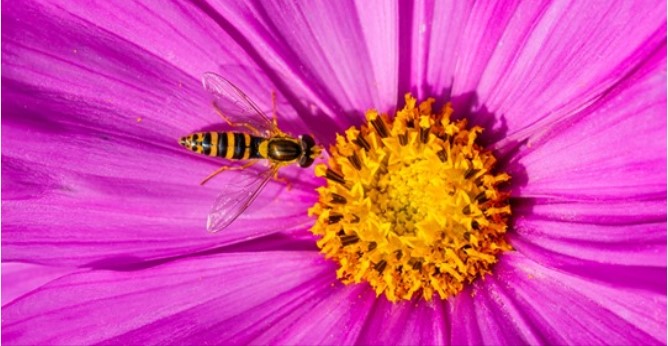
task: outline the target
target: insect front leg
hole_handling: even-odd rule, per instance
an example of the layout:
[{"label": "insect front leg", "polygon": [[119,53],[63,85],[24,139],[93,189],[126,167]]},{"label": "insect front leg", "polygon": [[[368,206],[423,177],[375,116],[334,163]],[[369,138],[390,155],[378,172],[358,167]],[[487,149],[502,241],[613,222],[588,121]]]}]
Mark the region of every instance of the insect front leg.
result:
[{"label": "insect front leg", "polygon": [[272,90],[271,92],[272,108],[272,121],[274,128],[278,128],[277,119],[277,106],[276,101],[277,97],[276,95],[276,91]]},{"label": "insect front leg", "polygon": [[203,180],[199,185],[203,185],[215,176],[225,171],[232,170],[242,170],[248,168],[257,162],[253,160],[248,162],[241,166],[223,166],[212,173]]}]

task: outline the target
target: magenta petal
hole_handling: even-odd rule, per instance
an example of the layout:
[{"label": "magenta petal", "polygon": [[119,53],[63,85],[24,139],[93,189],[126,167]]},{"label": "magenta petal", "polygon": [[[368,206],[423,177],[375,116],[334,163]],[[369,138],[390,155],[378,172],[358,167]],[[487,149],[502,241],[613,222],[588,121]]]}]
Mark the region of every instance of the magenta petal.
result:
[{"label": "magenta petal", "polygon": [[[542,133],[509,164],[511,174],[520,179],[513,192],[519,196],[511,242],[516,249],[541,264],[624,286],[632,284],[659,291],[665,290],[666,280],[655,274],[665,270],[666,256],[666,124],[665,54],[664,49],[635,71],[634,76],[621,83],[608,95],[574,117]],[[526,185],[521,184],[524,177]]]},{"label": "magenta petal", "polygon": [[[19,107],[8,114],[18,117],[17,111],[30,114],[29,119],[23,119],[35,129],[54,131],[70,127],[102,130],[107,133],[119,133],[154,143],[165,142],[164,134],[174,139],[208,118],[212,124],[216,119],[207,102],[208,98],[201,90],[199,79],[201,66],[194,70],[186,71],[168,59],[176,45],[185,49],[206,34],[206,27],[194,27],[189,33],[195,41],[185,44],[186,38],[174,34],[174,27],[148,8],[136,5],[121,5],[109,12],[95,5],[55,4],[17,1],[8,3],[12,16],[7,16],[7,30],[3,31],[3,66],[8,71],[3,77],[3,107],[9,100]],[[192,9],[179,9],[173,5],[165,5],[163,14],[171,18],[175,25],[192,28],[191,21],[196,18],[201,25],[212,25],[200,14],[195,14]],[[143,19],[130,24],[124,22],[136,15]],[[147,31],[152,35],[135,35]],[[31,124],[31,120],[38,120],[39,124]]]},{"label": "magenta petal", "polygon": [[533,331],[534,327],[528,324],[522,319],[521,312],[510,302],[506,302],[504,297],[500,296],[499,291],[493,291],[494,279],[487,276],[483,281],[478,281],[475,285],[462,292],[451,300],[449,313],[452,317],[451,336],[451,344],[456,345],[516,345],[525,344],[536,345],[542,342],[536,338]]},{"label": "magenta petal", "polygon": [[[503,333],[522,335],[526,334],[523,326],[530,325],[536,338],[542,343],[553,344],[665,344],[666,306],[665,290],[660,292],[634,288],[626,288],[544,267],[518,253],[509,253],[503,257],[496,269],[493,286],[486,289],[485,294],[491,295],[493,300],[480,301],[480,304],[498,305],[500,311],[508,311],[505,306],[511,305],[521,312],[521,319],[515,329],[506,329]],[[487,316],[487,320],[497,317]]]},{"label": "magenta petal", "polygon": [[[363,316],[367,314],[374,297],[361,286],[343,286],[331,275],[332,271],[324,271],[321,275],[315,277],[299,286],[280,294],[272,293],[265,303],[251,306],[241,314],[221,313],[214,307],[182,312],[164,319],[159,323],[154,323],[105,341],[105,344],[121,344],[129,341],[147,343],[155,342],[155,335],[162,333],[166,323],[173,325],[189,324],[197,313],[209,313],[221,319],[215,323],[205,323],[186,335],[165,335],[163,341],[171,343],[204,344],[244,344],[335,345],[352,344],[363,325],[364,320]],[[329,263],[322,267],[330,267]],[[228,297],[221,299],[235,299]],[[348,328],[341,328],[342,324]]]},{"label": "magenta petal", "polygon": [[367,345],[441,345],[448,343],[448,317],[443,304],[439,299],[427,302],[420,297],[412,301],[406,301],[395,303],[390,302],[383,296],[377,298],[371,313],[366,318],[365,327],[356,344]]},{"label": "magenta petal", "polygon": [[665,344],[665,322],[666,300],[661,293],[635,289],[626,289],[546,268],[527,258],[520,253],[515,252],[504,255],[493,275],[475,283],[473,287],[453,299],[451,314],[462,318],[452,318],[452,344],[470,345],[567,344]]},{"label": "magenta petal", "polygon": [[[12,17],[24,19],[26,23],[12,23],[21,27],[7,26],[12,29],[10,37],[20,29],[28,29],[31,34],[32,44],[51,42],[53,48],[53,39],[64,40],[58,44],[72,42],[71,50],[77,50],[74,60],[85,60],[92,51],[87,51],[86,46],[94,41],[103,39],[114,40],[107,44],[121,44],[138,47],[148,55],[163,61],[198,79],[204,71],[213,70],[222,64],[234,62],[238,65],[250,65],[251,61],[246,52],[227,35],[210,16],[194,4],[170,1],[161,3],[159,7],[148,4],[128,2],[76,3],[65,1],[15,1],[16,5],[11,7]],[[41,26],[30,26],[28,20],[36,21],[40,20],[44,21]],[[30,42],[27,37],[20,39],[26,43]],[[89,61],[91,67],[100,64]],[[225,42],[225,44],[211,44],[214,42]],[[70,51],[57,53],[75,53]]]},{"label": "magenta petal", "polygon": [[483,336],[479,325],[480,321],[476,315],[475,300],[469,288],[455,297],[453,301],[449,306],[448,314],[452,316],[451,323],[451,344],[456,345],[484,345]]},{"label": "magenta petal", "polygon": [[[365,320],[369,313],[375,299],[373,292],[363,285],[344,286],[331,275],[320,287],[313,287],[310,292],[301,294],[296,291],[294,296],[281,297],[275,304],[280,306],[280,311],[267,311],[265,307],[261,307],[248,313],[246,318],[241,317],[242,322],[248,324],[249,328],[238,332],[244,344],[255,344],[266,345],[270,344],[299,345],[349,345],[354,343],[365,324]],[[264,321],[262,315],[270,315]],[[253,339],[244,339],[254,334]]]},{"label": "magenta petal", "polygon": [[[286,103],[284,91],[295,97],[295,90],[279,90],[275,80],[270,79],[245,48],[241,46],[221,28],[219,23],[200,7],[188,4],[167,3],[158,10],[134,3],[77,4],[66,2],[59,4],[15,1],[7,5],[13,16],[7,16],[7,30],[3,32],[3,64],[8,72],[3,80],[3,100],[21,97],[20,107],[49,119],[42,125],[84,126],[90,129],[101,128],[110,133],[119,132],[129,136],[134,135],[151,143],[162,143],[165,139],[154,134],[167,135],[169,145],[185,132],[215,125],[220,129],[221,121],[210,106],[210,97],[202,89],[200,79],[204,72],[213,71],[223,75],[235,83],[267,112],[271,109],[271,90],[278,92],[278,117],[290,119],[281,123],[284,128],[301,132],[322,132],[317,127],[309,131],[300,121],[291,104]],[[291,81],[277,81],[290,87]],[[56,110],[63,110],[63,114],[53,115]]]},{"label": "magenta petal", "polygon": [[[3,307],[2,341],[13,344],[74,344],[109,343],[115,344],[140,343],[192,343],[194,339],[206,343],[226,344],[246,343],[255,338],[261,337],[272,328],[287,328],[298,321],[304,326],[310,323],[301,309],[312,304],[325,308],[338,300],[322,300],[327,297],[352,295],[355,301],[357,293],[353,290],[331,287],[334,279],[331,265],[324,262],[318,254],[303,252],[268,252],[249,254],[226,254],[175,261],[138,271],[92,271],[70,275],[51,282],[29,294]],[[347,320],[354,321],[355,313],[347,316],[321,314],[322,319],[315,321],[323,328]],[[336,344],[339,340],[320,333],[313,323],[309,338],[321,338]],[[289,323],[288,317],[293,318],[293,323]]]},{"label": "magenta petal", "polygon": [[[531,215],[517,218],[511,240],[514,247],[528,256],[540,256],[533,259],[547,266],[571,267],[573,270],[587,262],[593,266],[597,263],[603,266],[613,265],[628,266],[631,272],[633,267],[643,266],[659,268],[666,266],[666,226],[665,222],[666,208],[665,201],[658,201],[606,202],[604,209],[598,201],[556,202],[545,202],[529,207],[521,207],[516,210],[518,214],[526,213]],[[614,276],[619,277],[623,269],[619,268]]]},{"label": "magenta petal", "polygon": [[[545,6],[523,5],[528,11],[518,9],[503,35],[499,39],[494,55],[483,66],[484,71],[476,88],[480,102],[491,112],[502,118],[510,136],[522,141],[531,132],[573,115],[579,109],[606,94],[665,45],[666,18],[664,1],[645,1],[641,2],[601,2],[594,4],[578,2],[552,2]],[[472,88],[465,88],[460,92],[467,92]]]},{"label": "magenta petal", "polygon": [[397,43],[398,29],[394,24],[398,15],[396,7],[387,3],[367,4],[348,2],[329,2],[316,4],[308,1],[304,2],[227,4],[212,4],[235,28],[230,30],[238,31],[253,49],[257,50],[259,55],[299,84],[312,103],[330,116],[336,116],[334,120],[342,131],[360,115],[341,117],[342,112],[358,111],[374,107],[389,107],[395,104],[397,93]]},{"label": "magenta petal", "polygon": [[25,263],[11,262],[2,262],[2,302],[3,306],[8,304],[52,281],[72,273],[83,270],[68,268],[43,266]]},{"label": "magenta petal", "polygon": [[[106,12],[97,7],[11,2],[7,30],[3,31],[3,66],[8,71],[3,77],[2,105],[6,115],[2,118],[3,173],[3,259],[80,265],[93,264],[106,267],[183,254],[297,228],[304,229],[308,219],[305,212],[313,195],[308,178],[295,180],[296,189],[290,194],[281,193],[285,187],[272,182],[263,196],[268,205],[270,197],[283,206],[280,212],[262,212],[262,202],[256,206],[222,237],[213,237],[205,232],[206,216],[225,179],[213,181],[206,187],[197,186],[200,180],[222,164],[187,152],[176,144],[178,136],[221,121],[213,111],[199,81],[199,73],[194,77],[178,66],[184,61],[168,61],[169,52],[193,44],[205,50],[201,41],[224,39],[213,34],[216,24],[197,9],[168,3],[159,13],[135,4],[104,4],[114,7]],[[244,63],[242,49],[224,45],[213,51],[226,58],[216,58],[217,63]],[[174,35],[174,25],[181,26],[190,37]],[[125,23],[136,14],[144,20]],[[254,85],[255,77],[242,78],[249,85]],[[146,36],[133,34],[137,32],[151,32]],[[263,89],[264,93],[269,100],[269,90]]]},{"label": "magenta petal", "polygon": [[[206,232],[206,216],[220,188],[221,180],[213,182],[207,188],[164,181],[182,174],[184,179],[193,180],[192,175],[181,171],[181,164],[188,161],[183,154],[182,162],[175,162],[167,153],[160,155],[156,152],[140,163],[148,169],[152,161],[156,166],[173,164],[172,168],[163,168],[152,174],[173,173],[162,179],[142,180],[142,166],[122,168],[125,153],[129,151],[134,158],[143,156],[136,148],[113,145],[117,149],[108,154],[101,148],[94,146],[86,152],[91,158],[72,167],[71,160],[46,161],[59,154],[45,155],[41,163],[30,163],[21,158],[3,155],[3,259],[47,263],[116,267],[151,259],[182,255],[209,248],[244,241],[278,232],[304,229],[310,220],[304,211],[312,205],[313,194],[308,186],[300,183],[288,193],[284,192],[285,186],[279,183],[270,183],[253,207],[223,233],[215,236]],[[115,157],[119,162],[105,170],[100,169]],[[98,174],[124,176],[129,178],[106,177]],[[43,185],[34,185],[35,178],[41,180]],[[61,149],[71,147],[64,141]],[[270,207],[280,205],[280,210]],[[84,172],[90,166],[90,172]]]},{"label": "magenta petal", "polygon": [[621,290],[630,289],[642,289],[651,292],[666,292],[666,247],[665,200],[652,200],[650,201],[607,201],[603,204],[596,201],[558,202],[546,203],[516,208],[516,215],[532,215],[517,218],[510,242],[517,251],[546,267],[587,278],[591,280],[606,283]]},{"label": "magenta petal", "polygon": [[412,27],[403,27],[405,31],[413,30],[412,46],[412,76],[411,81],[417,88],[419,97],[448,97],[452,95],[459,97],[464,94],[474,91],[491,57],[496,53],[505,49],[508,39],[501,45],[499,41],[503,37],[520,30],[531,30],[531,25],[535,15],[544,6],[537,2],[520,3],[515,1],[493,2],[451,2],[439,1],[429,2],[425,1],[416,6]]},{"label": "magenta petal", "polygon": [[516,192],[524,197],[595,198],[599,199],[622,198],[647,198],[652,195],[665,200],[666,182],[666,104],[665,45],[663,50],[657,52],[652,59],[638,69],[633,77],[621,83],[607,96],[570,119],[564,121],[546,132],[535,135],[509,166],[511,173],[528,179],[525,186],[519,184]]}]

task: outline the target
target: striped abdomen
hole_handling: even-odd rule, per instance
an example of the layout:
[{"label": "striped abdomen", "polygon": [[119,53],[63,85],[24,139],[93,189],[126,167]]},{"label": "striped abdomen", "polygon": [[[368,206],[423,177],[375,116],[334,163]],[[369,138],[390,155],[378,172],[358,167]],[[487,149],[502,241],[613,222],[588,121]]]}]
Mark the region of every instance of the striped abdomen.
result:
[{"label": "striped abdomen", "polygon": [[260,153],[260,146],[266,139],[261,137],[257,137],[246,133],[222,132],[204,132],[200,133],[196,133],[180,138],[179,143],[187,149],[202,154],[229,159],[243,160],[264,158]]}]

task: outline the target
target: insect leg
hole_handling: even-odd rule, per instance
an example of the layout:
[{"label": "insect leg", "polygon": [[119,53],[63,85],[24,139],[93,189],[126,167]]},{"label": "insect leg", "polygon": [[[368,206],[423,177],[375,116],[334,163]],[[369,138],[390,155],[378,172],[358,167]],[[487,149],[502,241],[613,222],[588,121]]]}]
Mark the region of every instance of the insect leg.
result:
[{"label": "insect leg", "polygon": [[251,131],[253,135],[261,136],[263,134],[259,130],[250,124],[249,123],[237,122],[232,122],[218,107],[214,101],[213,106],[214,108],[219,115],[229,126],[234,127],[244,127]]},{"label": "insect leg", "polygon": [[276,128],[278,128],[277,119],[277,112],[276,97],[276,93],[273,89],[271,92],[272,106],[272,118],[273,126]]},{"label": "insect leg", "polygon": [[215,176],[225,171],[232,170],[242,170],[248,168],[257,162],[257,161],[253,160],[241,166],[223,166],[212,173],[203,180],[199,185],[203,185]]},{"label": "insect leg", "polygon": [[284,177],[279,177],[278,175],[278,171],[277,169],[273,175],[272,179],[276,181],[277,182],[286,184],[286,186],[287,190],[291,190],[292,186],[291,182],[287,179]]}]

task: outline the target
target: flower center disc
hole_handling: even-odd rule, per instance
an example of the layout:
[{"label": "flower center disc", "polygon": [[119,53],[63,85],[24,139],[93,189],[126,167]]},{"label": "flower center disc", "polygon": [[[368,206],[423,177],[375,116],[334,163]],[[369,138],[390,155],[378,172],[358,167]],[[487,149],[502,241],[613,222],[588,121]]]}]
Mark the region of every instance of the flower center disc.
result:
[{"label": "flower center disc", "polygon": [[336,144],[330,148],[329,168],[323,164],[316,166],[316,175],[327,178],[327,185],[318,189],[319,201],[309,210],[309,214],[318,218],[311,232],[320,237],[317,244],[326,257],[339,262],[337,277],[345,283],[368,282],[378,295],[384,293],[389,301],[408,300],[418,293],[429,301],[436,292],[443,300],[461,291],[465,284],[489,272],[501,252],[511,248],[504,238],[507,220],[511,211],[507,202],[508,194],[497,190],[498,185],[509,180],[509,175],[490,173],[496,160],[492,154],[475,144],[476,137],[483,129],[479,127],[467,128],[467,120],[449,121],[453,110],[448,103],[439,114],[432,114],[433,98],[416,106],[416,100],[407,93],[405,107],[392,119],[373,110],[366,112],[367,123],[359,129],[353,127],[347,130],[345,137],[337,135]]}]

